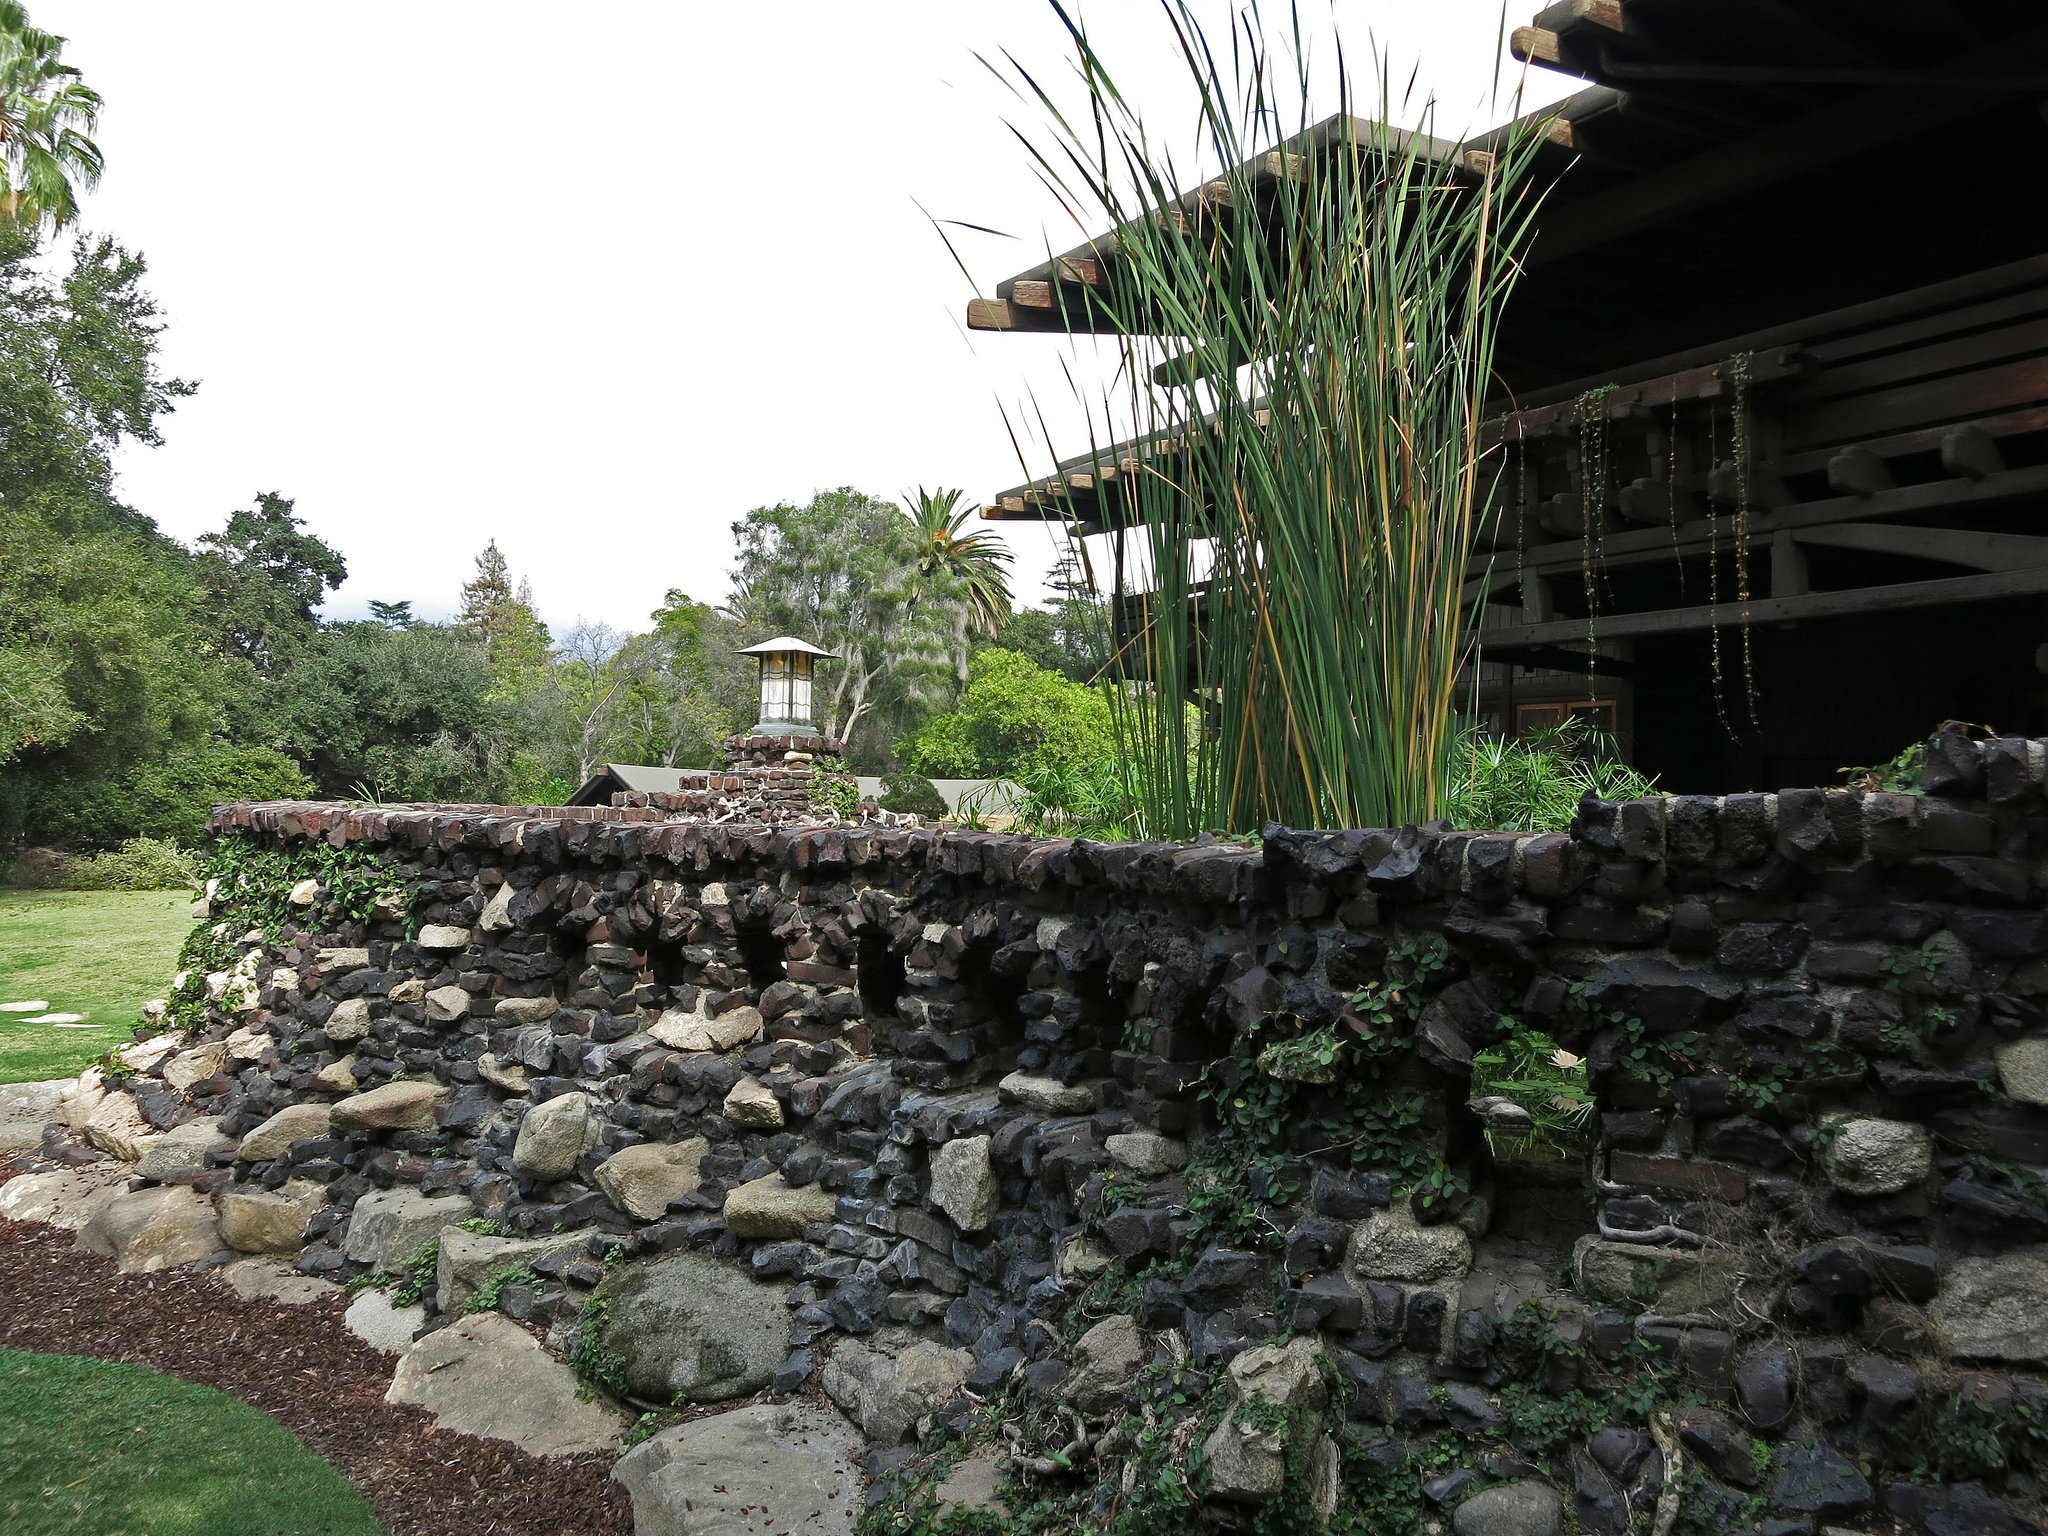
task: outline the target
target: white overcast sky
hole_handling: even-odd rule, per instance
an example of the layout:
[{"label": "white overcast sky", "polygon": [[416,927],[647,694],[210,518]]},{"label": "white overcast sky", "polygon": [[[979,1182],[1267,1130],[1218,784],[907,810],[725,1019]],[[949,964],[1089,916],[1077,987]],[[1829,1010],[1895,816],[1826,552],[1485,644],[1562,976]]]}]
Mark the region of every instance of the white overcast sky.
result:
[{"label": "white overcast sky", "polygon": [[[486,539],[495,538],[556,629],[582,618],[637,629],[671,586],[710,602],[725,595],[733,521],[749,509],[842,484],[897,498],[919,485],[962,487],[978,501],[1024,478],[1005,416],[1076,421],[1063,338],[969,335],[960,317],[974,291],[930,221],[959,219],[1013,238],[951,232],[981,289],[1080,238],[1035,179],[1006,122],[1037,124],[976,58],[1007,51],[1039,73],[1059,75],[1069,55],[1048,0],[788,0],[732,6],[697,0],[407,0],[340,7],[270,0],[29,0],[34,23],[70,38],[66,56],[108,100],[98,137],[109,167],[84,223],[144,252],[167,321],[166,362],[202,388],[164,423],[164,446],[122,451],[121,495],[186,540],[268,489],[282,493],[348,561],[351,578],[326,611],[360,617],[368,600],[410,599],[424,616],[446,616]],[[1502,31],[1501,0],[1335,0],[1335,24],[1354,60],[1369,40],[1440,101],[1438,131],[1454,138],[1505,115],[1488,101]],[[1083,12],[1112,68],[1169,137],[1187,95],[1156,0],[1088,0]],[[1055,549],[1048,533],[1001,524],[1019,558],[1020,596],[1033,599]],[[1575,82],[1537,73],[1523,105],[1559,99]],[[1333,34],[1329,0],[1303,0],[1320,38]]]}]

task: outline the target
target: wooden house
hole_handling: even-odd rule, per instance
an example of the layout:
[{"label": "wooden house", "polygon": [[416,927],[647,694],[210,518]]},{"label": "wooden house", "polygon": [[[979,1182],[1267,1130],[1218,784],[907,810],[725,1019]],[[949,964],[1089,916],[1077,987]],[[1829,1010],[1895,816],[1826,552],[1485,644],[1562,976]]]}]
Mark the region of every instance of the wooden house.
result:
[{"label": "wooden house", "polygon": [[[1679,792],[1834,782],[1844,764],[1879,762],[1947,717],[1991,724],[2005,734],[2048,734],[2048,6],[2025,0],[1565,0],[1513,34],[1518,57],[1590,82],[1551,116],[1539,171],[1550,185],[1526,269],[1502,323],[1499,394],[1488,410],[1494,487],[1468,567],[1467,597],[1485,601],[1480,665],[1468,671],[1467,708],[1506,733],[1582,712],[1621,734],[1639,765]],[[971,328],[1005,331],[1102,329],[1086,298],[1115,248],[1098,241],[1007,281],[969,310]],[[1136,443],[1083,456],[996,499],[986,517],[1066,519],[1084,533],[1119,527],[1117,464],[1171,447]],[[1433,149],[1451,163],[1487,146],[1489,135]],[[1341,143],[1336,120],[1309,138]]]}]

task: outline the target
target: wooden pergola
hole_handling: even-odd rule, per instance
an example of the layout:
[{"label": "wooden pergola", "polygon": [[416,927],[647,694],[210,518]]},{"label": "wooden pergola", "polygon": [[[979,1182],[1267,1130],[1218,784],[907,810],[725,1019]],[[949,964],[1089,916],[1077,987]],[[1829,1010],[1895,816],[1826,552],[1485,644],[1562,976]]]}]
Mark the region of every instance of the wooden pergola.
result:
[{"label": "wooden pergola", "polygon": [[[1674,788],[1806,781],[1884,755],[1945,716],[1991,720],[2003,730],[2048,731],[2048,611],[2048,175],[2048,13],[2034,0],[1567,0],[1513,34],[1516,55],[1591,83],[1551,110],[1537,174],[1552,179],[1526,270],[1502,326],[1499,394],[1489,411],[1494,485],[1468,570],[1467,599],[1485,602],[1484,663],[1472,673],[1471,707],[1510,733],[1589,698]],[[985,517],[1064,520],[1086,535],[1129,523],[1118,481],[1143,462],[1171,473],[1174,443],[1134,441],[1080,456],[994,500]],[[1106,329],[1089,298],[1116,252],[1107,237],[1008,280],[969,307],[969,326],[1010,332]],[[1326,154],[1354,131],[1335,118],[1285,152]],[[1428,147],[1454,171],[1499,135]]]}]

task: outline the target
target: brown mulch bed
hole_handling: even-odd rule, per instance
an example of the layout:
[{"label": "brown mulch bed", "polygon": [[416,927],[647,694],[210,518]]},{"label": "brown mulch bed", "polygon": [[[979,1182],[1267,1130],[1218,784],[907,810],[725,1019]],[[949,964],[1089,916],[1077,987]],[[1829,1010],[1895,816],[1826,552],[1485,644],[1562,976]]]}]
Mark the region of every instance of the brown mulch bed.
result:
[{"label": "brown mulch bed", "polygon": [[214,1273],[184,1270],[119,1276],[109,1261],[73,1250],[74,1234],[38,1224],[0,1221],[0,1347],[142,1365],[227,1392],[273,1417],[300,1437],[370,1499],[388,1536],[630,1536],[630,1501],[608,1477],[611,1455],[534,1458],[507,1442],[439,1432],[423,1409],[384,1403],[395,1362],[355,1338],[341,1322],[347,1299],[338,1295],[303,1306],[240,1301]]}]

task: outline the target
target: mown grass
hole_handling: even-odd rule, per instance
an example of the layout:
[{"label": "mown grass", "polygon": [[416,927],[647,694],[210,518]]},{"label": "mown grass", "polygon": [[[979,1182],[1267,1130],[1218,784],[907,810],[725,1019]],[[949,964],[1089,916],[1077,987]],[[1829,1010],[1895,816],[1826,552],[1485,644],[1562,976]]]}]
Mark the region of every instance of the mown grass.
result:
[{"label": "mown grass", "polygon": [[84,1014],[99,1027],[74,1029],[24,1023],[21,1015],[0,1014],[0,1083],[72,1076],[97,1054],[132,1035],[142,1002],[165,995],[184,939],[190,930],[193,895],[190,891],[86,892],[0,890],[0,1002],[48,999],[52,1010]]},{"label": "mown grass", "polygon": [[13,1536],[379,1536],[381,1529],[368,1502],[286,1428],[228,1394],[146,1369],[80,1357],[0,1351],[0,1528]]}]

